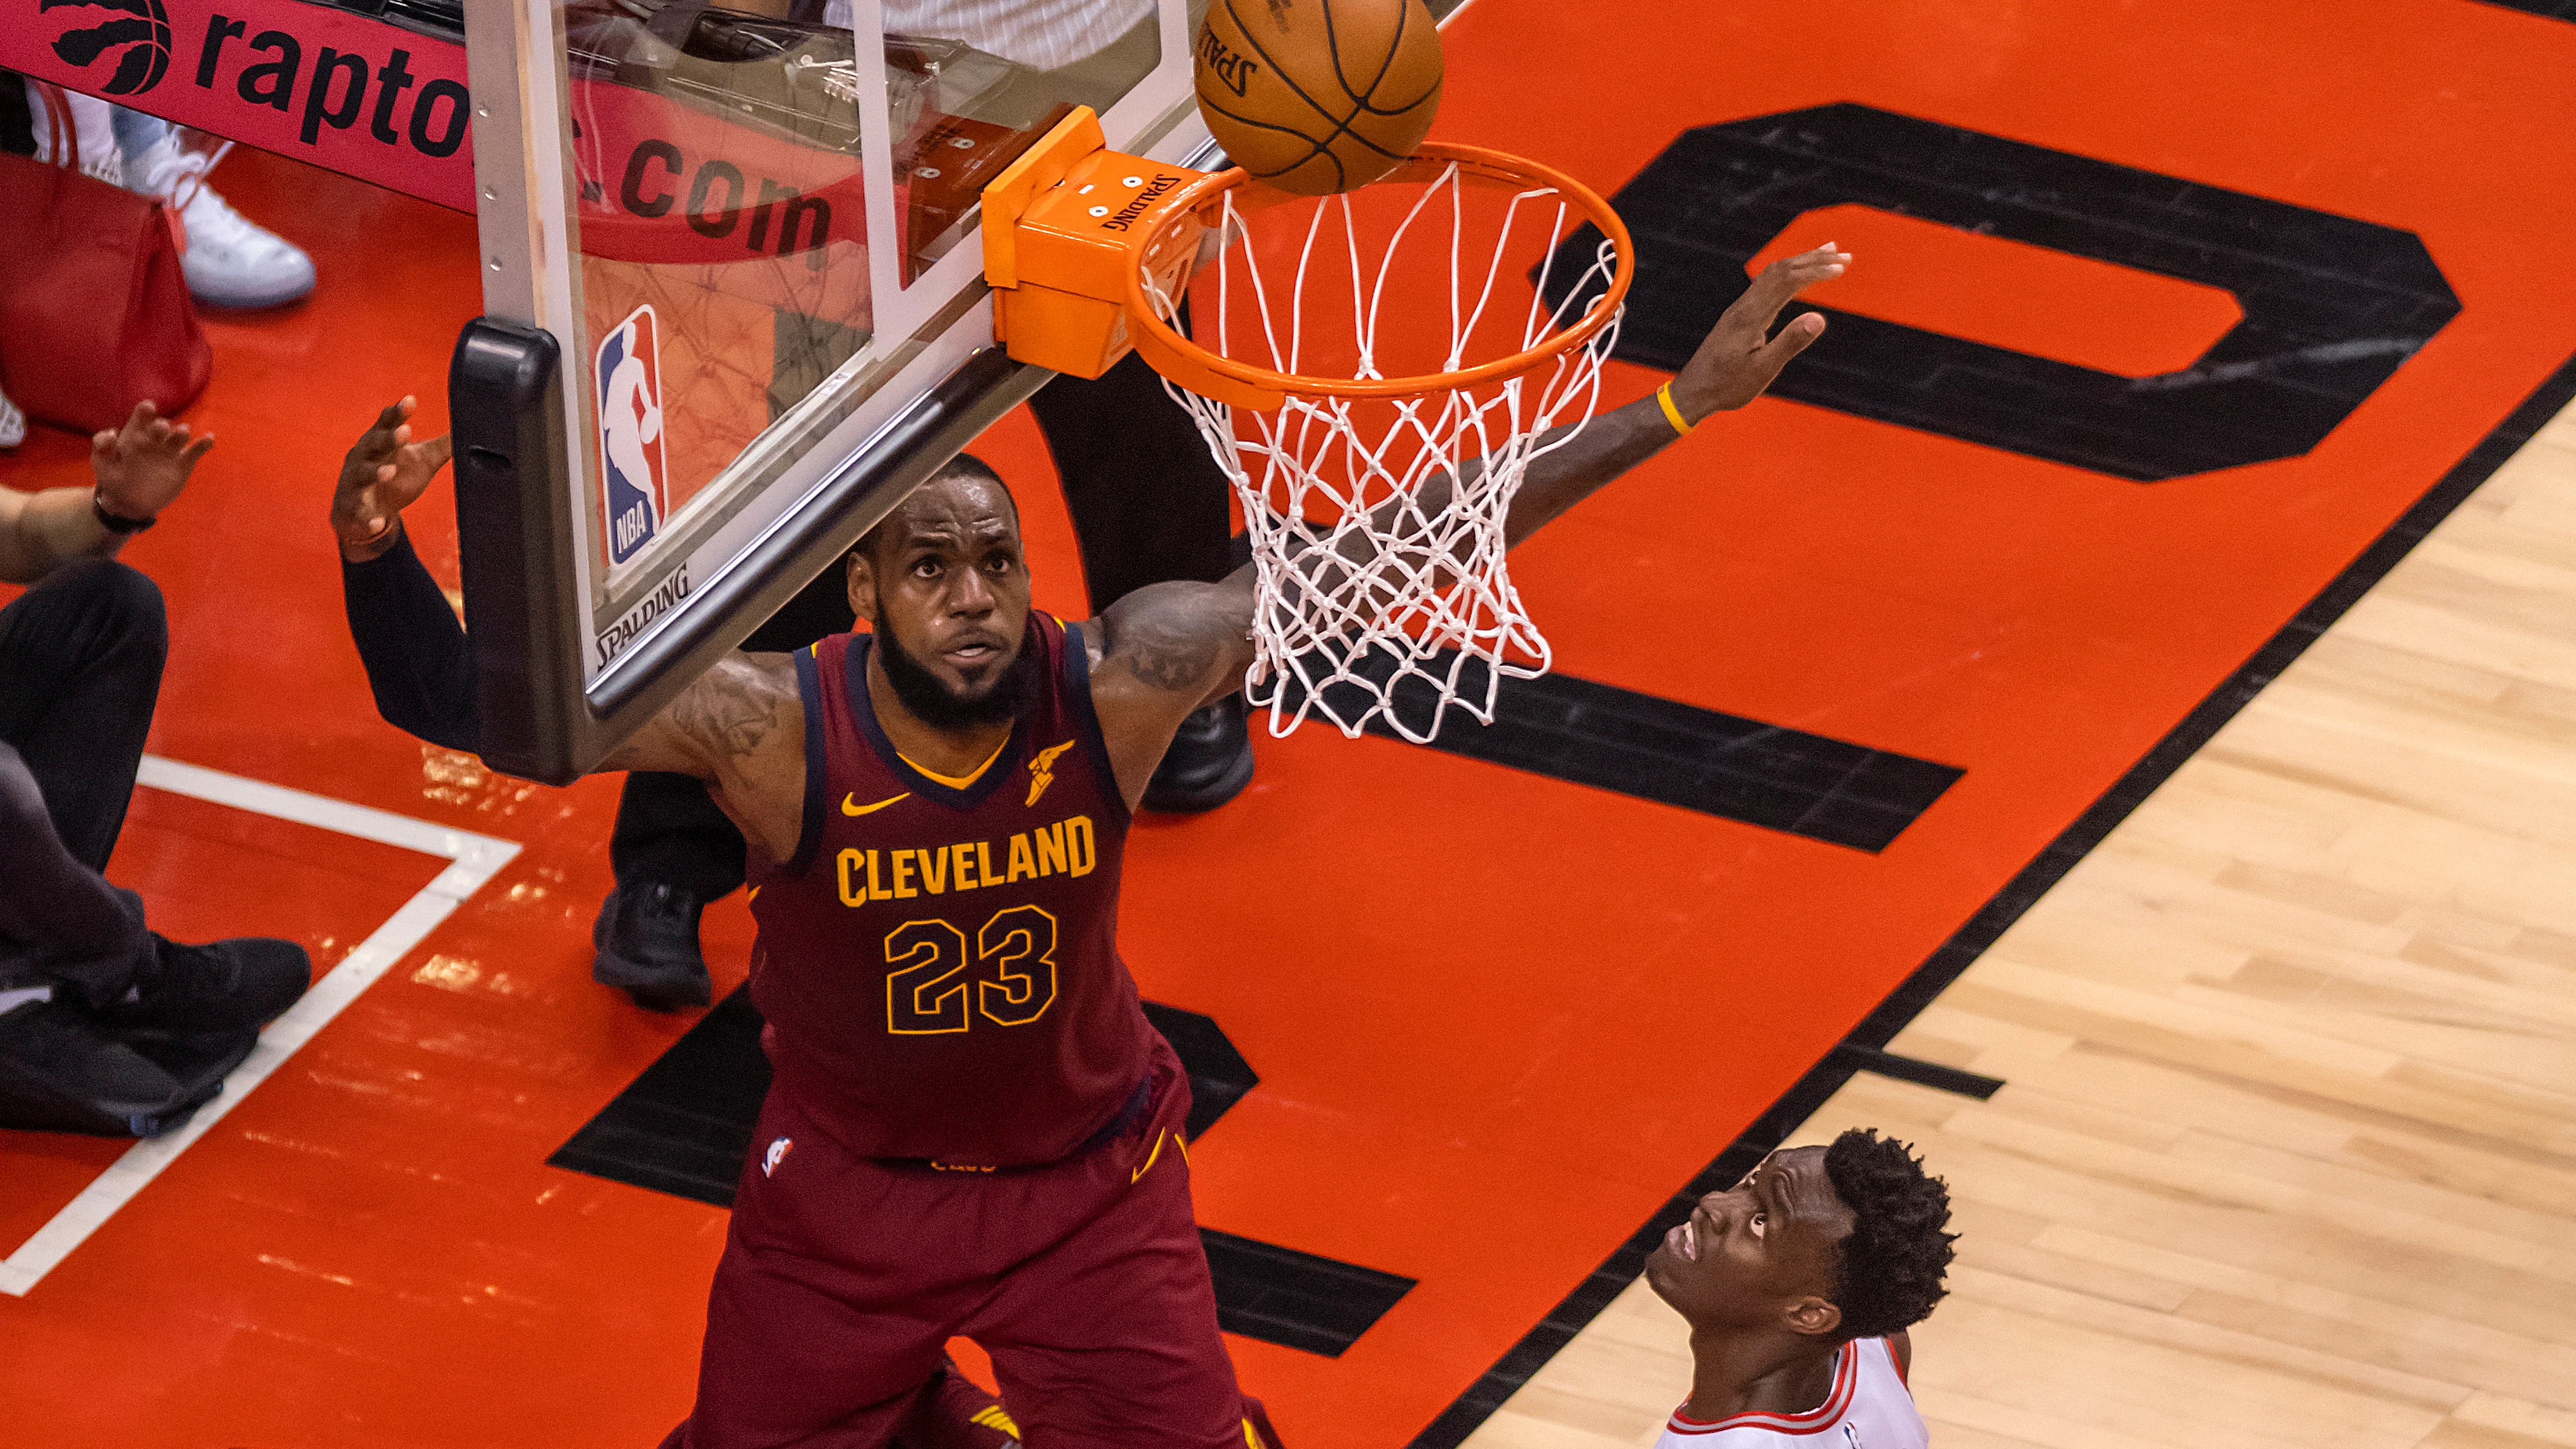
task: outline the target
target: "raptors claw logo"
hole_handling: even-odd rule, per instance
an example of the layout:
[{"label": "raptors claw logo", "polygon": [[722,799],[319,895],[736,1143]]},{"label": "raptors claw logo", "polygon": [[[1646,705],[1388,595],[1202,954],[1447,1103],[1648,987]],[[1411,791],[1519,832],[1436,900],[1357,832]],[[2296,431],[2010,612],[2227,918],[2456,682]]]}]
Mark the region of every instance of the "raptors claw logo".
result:
[{"label": "raptors claw logo", "polygon": [[38,11],[97,8],[122,12],[126,18],[110,19],[89,28],[67,31],[52,42],[52,50],[67,64],[87,68],[110,50],[123,47],[115,72],[101,88],[103,94],[121,96],[148,92],[161,81],[168,66],[172,35],[162,0],[39,0]]}]

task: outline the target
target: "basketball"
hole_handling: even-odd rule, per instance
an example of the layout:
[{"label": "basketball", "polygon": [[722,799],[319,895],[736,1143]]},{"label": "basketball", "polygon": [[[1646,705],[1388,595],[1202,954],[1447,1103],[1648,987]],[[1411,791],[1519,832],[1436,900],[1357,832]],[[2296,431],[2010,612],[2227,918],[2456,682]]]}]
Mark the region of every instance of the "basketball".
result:
[{"label": "basketball", "polygon": [[1438,30],[1423,0],[1215,0],[1196,36],[1195,94],[1205,123],[1235,163],[1266,184],[1310,196],[1347,192],[1388,173],[1423,139],[1436,115],[1444,71]]}]

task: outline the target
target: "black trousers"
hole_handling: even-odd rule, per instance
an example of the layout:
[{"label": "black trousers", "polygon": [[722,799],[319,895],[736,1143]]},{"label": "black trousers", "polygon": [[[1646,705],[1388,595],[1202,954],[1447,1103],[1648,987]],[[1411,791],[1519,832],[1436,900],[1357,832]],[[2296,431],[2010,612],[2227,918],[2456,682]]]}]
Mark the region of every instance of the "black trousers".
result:
[{"label": "black trousers", "polygon": [[97,558],[64,565],[0,611],[0,988],[66,983],[100,1006],[124,992],[147,944],[137,897],[109,885],[101,875],[122,827],[155,706],[169,638],[161,594],[147,577],[120,563]]},{"label": "black trousers", "polygon": [[[1093,612],[1140,587],[1173,580],[1218,581],[1233,568],[1228,484],[1187,413],[1164,392],[1160,377],[1133,354],[1095,382],[1063,377],[1050,382],[1029,403],[1057,467],[1080,551]],[[611,863],[620,887],[671,884],[705,901],[722,897],[744,882],[745,846],[741,836],[694,777],[637,771],[627,777],[611,842]],[[744,642],[748,650],[790,651],[853,626],[843,575],[836,568],[819,577]]]}]

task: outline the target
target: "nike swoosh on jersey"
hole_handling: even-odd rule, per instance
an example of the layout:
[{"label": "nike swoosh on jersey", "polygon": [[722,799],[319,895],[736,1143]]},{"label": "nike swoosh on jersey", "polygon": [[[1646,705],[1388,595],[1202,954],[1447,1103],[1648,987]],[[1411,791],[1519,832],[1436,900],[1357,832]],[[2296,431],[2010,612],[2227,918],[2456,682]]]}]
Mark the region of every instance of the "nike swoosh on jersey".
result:
[{"label": "nike swoosh on jersey", "polygon": [[909,791],[862,807],[854,803],[854,794],[845,796],[841,809],[846,816],[863,816],[887,807],[909,797]]}]

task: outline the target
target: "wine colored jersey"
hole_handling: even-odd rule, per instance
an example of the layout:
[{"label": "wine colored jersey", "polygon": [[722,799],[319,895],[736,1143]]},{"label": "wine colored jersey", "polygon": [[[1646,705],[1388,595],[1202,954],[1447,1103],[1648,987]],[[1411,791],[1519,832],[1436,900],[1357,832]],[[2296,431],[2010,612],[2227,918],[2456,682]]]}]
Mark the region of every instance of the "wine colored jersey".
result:
[{"label": "wine colored jersey", "polygon": [[868,701],[867,635],[835,635],[794,656],[806,718],[807,788],[797,857],[778,867],[752,854],[756,940],[750,984],[778,1081],[855,1156],[921,1159],[965,1169],[1056,1161],[1119,1115],[1146,1074],[1152,1034],[1114,940],[1122,853],[1129,820],[1090,700],[1087,659],[1078,634],[1033,609],[1022,647],[1033,659],[1028,701],[1003,751],[961,789],[938,781],[903,759],[883,732]]},{"label": "wine colored jersey", "polygon": [[1871,1338],[1848,1341],[1837,1352],[1836,1373],[1824,1403],[1798,1414],[1745,1413],[1714,1422],[1694,1421],[1677,1409],[1658,1440],[1656,1449],[1796,1449],[1796,1445],[1825,1449],[1928,1449],[1928,1432],[1916,1408],[1890,1339]]}]

